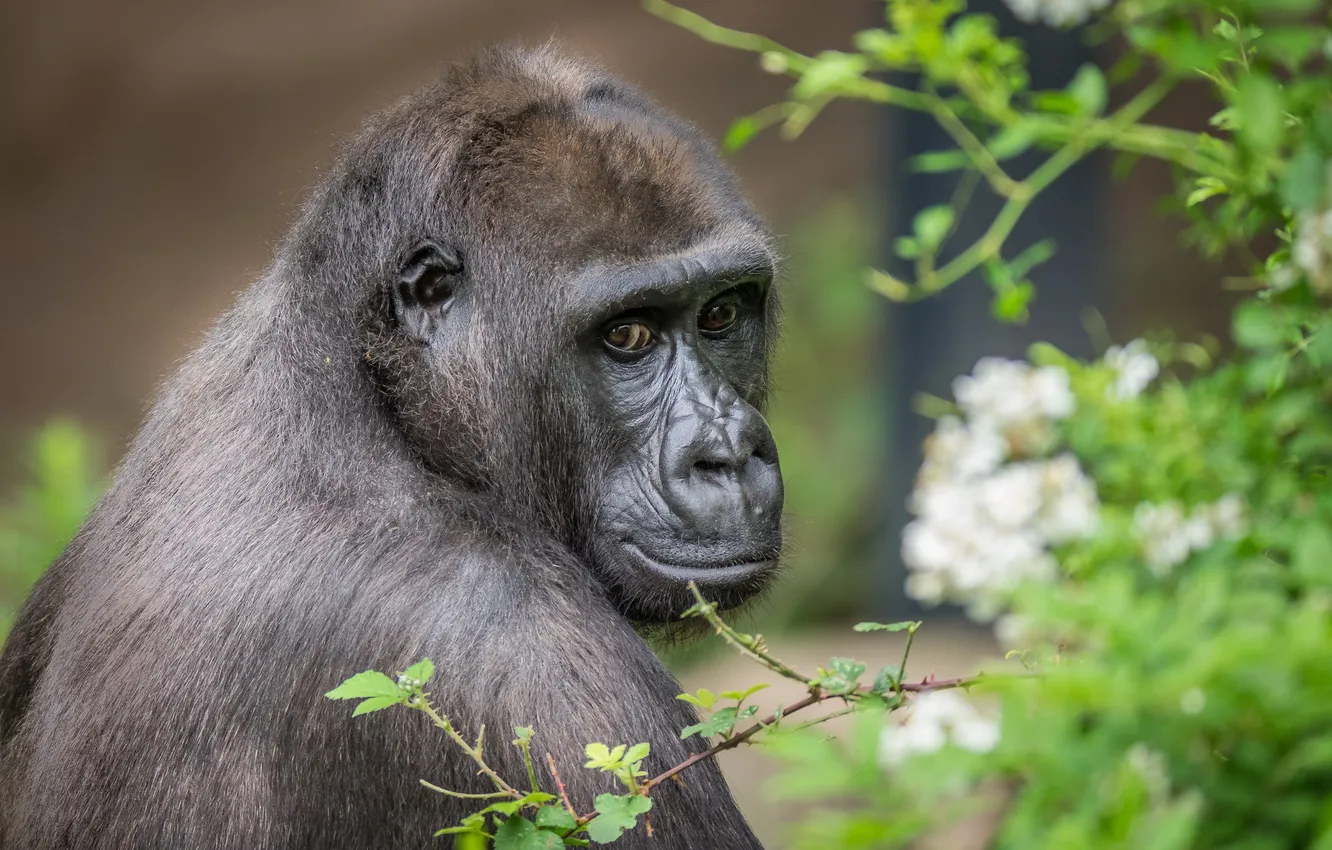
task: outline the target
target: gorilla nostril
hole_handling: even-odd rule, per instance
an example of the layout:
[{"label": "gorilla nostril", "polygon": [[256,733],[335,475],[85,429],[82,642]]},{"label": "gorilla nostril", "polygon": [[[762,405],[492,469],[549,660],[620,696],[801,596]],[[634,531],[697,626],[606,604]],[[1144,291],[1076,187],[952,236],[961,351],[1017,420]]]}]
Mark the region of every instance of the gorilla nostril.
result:
[{"label": "gorilla nostril", "polygon": [[734,468],[734,464],[714,459],[699,459],[694,464],[694,470],[698,472],[713,476],[720,475],[729,470]]}]

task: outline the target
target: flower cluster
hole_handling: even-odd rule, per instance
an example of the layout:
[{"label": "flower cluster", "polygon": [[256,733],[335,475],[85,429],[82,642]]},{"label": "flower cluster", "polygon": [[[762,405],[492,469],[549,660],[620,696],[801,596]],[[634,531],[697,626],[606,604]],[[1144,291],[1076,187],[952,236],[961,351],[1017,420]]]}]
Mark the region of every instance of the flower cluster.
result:
[{"label": "flower cluster", "polygon": [[1124,346],[1111,346],[1104,355],[1104,362],[1115,372],[1115,383],[1110,392],[1112,398],[1123,400],[1135,398],[1156,378],[1160,370],[1160,365],[1155,356],[1151,354],[1143,340],[1135,340]]},{"label": "flower cluster", "polygon": [[924,692],[914,698],[901,723],[894,723],[885,728],[880,740],[879,760],[885,767],[896,768],[913,755],[936,752],[949,743],[975,753],[990,752],[997,744],[1001,735],[998,722],[980,712],[958,692],[950,690]]},{"label": "flower cluster", "polygon": [[1297,231],[1291,254],[1294,265],[1304,272],[1314,289],[1324,291],[1332,280],[1332,209],[1313,213],[1305,213],[1300,216],[1297,225]]},{"label": "flower cluster", "polygon": [[1247,526],[1245,504],[1239,496],[1231,493],[1214,503],[1196,506],[1187,516],[1179,503],[1172,501],[1161,504],[1143,503],[1138,505],[1134,512],[1133,529],[1149,568],[1159,577],[1167,575],[1173,568],[1187,559],[1192,552],[1208,548],[1216,539],[1236,539],[1244,534]]},{"label": "flower cluster", "polygon": [[1094,12],[1105,8],[1110,4],[1110,0],[1005,0],[1006,4],[1018,19],[1028,23],[1041,22],[1050,27],[1069,27],[1082,23]]},{"label": "flower cluster", "polygon": [[1057,568],[1049,548],[1092,534],[1098,525],[1099,507],[1094,486],[1071,455],[1043,458],[1029,456],[1053,444],[1053,422],[1072,413],[1074,402],[1066,371],[986,357],[970,375],[959,378],[953,385],[958,404],[966,419],[943,417],[925,446],[925,460],[909,505],[916,517],[903,531],[902,558],[909,570],[907,593],[924,603],[960,602],[978,619],[990,619],[998,613],[1009,590],[1025,579],[1049,579]]}]

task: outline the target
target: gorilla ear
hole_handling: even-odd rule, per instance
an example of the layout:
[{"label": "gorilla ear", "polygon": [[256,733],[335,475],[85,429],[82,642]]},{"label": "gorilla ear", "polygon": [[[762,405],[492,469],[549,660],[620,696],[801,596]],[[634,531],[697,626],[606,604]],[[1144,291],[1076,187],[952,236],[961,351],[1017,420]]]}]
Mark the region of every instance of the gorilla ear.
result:
[{"label": "gorilla ear", "polygon": [[393,295],[395,316],[400,327],[419,342],[425,343],[429,341],[452,298],[463,271],[463,264],[457,252],[434,241],[426,241],[416,248],[401,265]]}]

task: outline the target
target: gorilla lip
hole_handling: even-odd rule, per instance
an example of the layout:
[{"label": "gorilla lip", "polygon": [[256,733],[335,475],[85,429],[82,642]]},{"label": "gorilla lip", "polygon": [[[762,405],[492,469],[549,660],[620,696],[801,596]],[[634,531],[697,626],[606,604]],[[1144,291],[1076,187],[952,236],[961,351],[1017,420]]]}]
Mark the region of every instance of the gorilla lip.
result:
[{"label": "gorilla lip", "polygon": [[623,546],[639,560],[653,571],[672,579],[681,582],[695,581],[701,584],[725,584],[739,582],[774,566],[777,561],[776,557],[747,560],[737,563],[733,562],[719,566],[689,566],[667,563],[647,555],[636,544],[626,541]]}]

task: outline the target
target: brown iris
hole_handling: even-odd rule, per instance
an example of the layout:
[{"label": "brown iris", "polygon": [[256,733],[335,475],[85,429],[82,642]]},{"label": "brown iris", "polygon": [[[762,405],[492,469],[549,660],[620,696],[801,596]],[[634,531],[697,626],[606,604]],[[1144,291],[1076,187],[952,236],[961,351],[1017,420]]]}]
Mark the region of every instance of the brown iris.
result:
[{"label": "brown iris", "polygon": [[738,310],[736,303],[730,300],[711,303],[699,315],[698,325],[701,330],[711,333],[718,333],[729,329],[736,321]]},{"label": "brown iris", "polygon": [[609,346],[619,351],[631,353],[640,352],[649,346],[653,340],[652,330],[642,323],[628,322],[610,327],[603,335],[604,342]]}]

